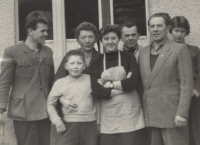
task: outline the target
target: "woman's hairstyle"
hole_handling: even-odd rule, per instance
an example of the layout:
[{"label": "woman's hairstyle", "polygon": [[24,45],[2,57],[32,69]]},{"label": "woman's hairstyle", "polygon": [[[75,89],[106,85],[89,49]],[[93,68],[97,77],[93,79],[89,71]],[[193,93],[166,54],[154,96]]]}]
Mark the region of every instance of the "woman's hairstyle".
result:
[{"label": "woman's hairstyle", "polygon": [[87,22],[83,22],[81,23],[77,26],[77,27],[75,31],[75,35],[76,39],[78,39],[80,35],[80,32],[83,30],[88,31],[92,31],[94,34],[96,39],[98,39],[98,32],[96,26],[94,24]]},{"label": "woman's hairstyle", "polygon": [[65,57],[66,63],[67,63],[70,57],[73,56],[80,56],[80,57],[83,61],[85,64],[85,56],[82,50],[81,49],[77,49],[75,50],[71,50],[67,53]]},{"label": "woman's hairstyle", "polygon": [[30,28],[34,30],[36,30],[38,22],[39,23],[47,24],[48,26],[49,22],[48,19],[47,19],[42,11],[34,11],[30,13],[29,13],[26,18],[25,21],[25,28],[28,35],[28,28]]},{"label": "woman's hairstyle", "polygon": [[184,28],[186,31],[186,35],[189,35],[190,31],[190,25],[188,20],[183,16],[176,16],[172,18],[171,23],[171,27],[169,32],[172,33],[172,30],[177,27]]},{"label": "woman's hairstyle", "polygon": [[102,37],[110,32],[112,32],[116,33],[119,39],[120,39],[121,35],[121,33],[120,26],[116,24],[112,25],[108,25],[104,27],[102,27],[99,31],[100,40],[102,41]]}]

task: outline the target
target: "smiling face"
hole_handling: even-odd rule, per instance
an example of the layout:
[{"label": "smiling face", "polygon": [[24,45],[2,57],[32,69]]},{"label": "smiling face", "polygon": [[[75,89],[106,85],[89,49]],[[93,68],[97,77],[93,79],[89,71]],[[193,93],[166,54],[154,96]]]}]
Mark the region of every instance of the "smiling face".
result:
[{"label": "smiling face", "polygon": [[149,23],[149,29],[148,27],[152,40],[153,38],[153,41],[160,43],[161,41],[161,43],[167,39],[167,35],[170,28],[170,26],[166,26],[165,21],[162,17],[155,17],[151,18],[151,19]]},{"label": "smiling face", "polygon": [[124,45],[125,47],[130,49],[135,47],[137,45],[137,41],[139,38],[139,33],[137,32],[137,28],[134,26],[129,28],[127,27],[123,27],[122,30],[122,38],[121,38],[124,43]]},{"label": "smiling face", "polygon": [[37,23],[36,29],[34,30],[31,28],[28,29],[29,35],[30,37],[31,35],[32,40],[38,44],[44,44],[46,39],[48,35],[47,31],[48,29],[48,25],[43,23]]},{"label": "smiling face", "polygon": [[80,57],[82,56],[77,55],[73,55],[71,56],[70,56],[66,64],[65,63],[65,67],[68,71],[70,76],[74,77],[75,78],[79,77],[82,73],[85,68],[86,67],[84,61],[82,60],[84,59]]},{"label": "smiling face", "polygon": [[186,33],[186,29],[179,27],[175,27],[172,31],[172,36],[174,40],[178,43],[184,43],[185,41]]},{"label": "smiling face", "polygon": [[81,29],[80,34],[77,41],[78,41],[79,45],[80,45],[82,50],[88,52],[93,51],[95,42],[96,42],[96,39],[94,33],[91,31],[82,30]]},{"label": "smiling face", "polygon": [[104,48],[107,53],[112,53],[117,51],[118,47],[119,39],[116,33],[114,32],[110,32],[106,34],[102,37],[102,43]]}]

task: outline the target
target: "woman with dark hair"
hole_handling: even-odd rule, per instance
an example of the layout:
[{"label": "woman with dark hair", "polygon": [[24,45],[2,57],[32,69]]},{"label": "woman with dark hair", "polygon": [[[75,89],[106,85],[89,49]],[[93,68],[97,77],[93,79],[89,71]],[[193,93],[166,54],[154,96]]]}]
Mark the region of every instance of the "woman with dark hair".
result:
[{"label": "woman with dark hair", "polygon": [[139,71],[135,57],[135,56],[127,52],[118,51],[118,44],[120,40],[121,33],[118,25],[109,25],[100,29],[100,39],[103,45],[104,50],[104,54],[96,58],[92,64],[91,70],[92,88],[99,92],[93,95],[98,98],[100,103],[100,111],[99,115],[100,121],[100,134],[101,132],[100,143],[102,145],[141,145],[142,139],[142,130],[139,129],[144,128],[144,124],[143,113],[138,95],[136,89],[138,87],[139,77]]},{"label": "woman with dark hair", "polygon": [[[189,50],[191,56],[193,71],[194,84],[193,93],[190,109],[189,119],[189,123],[190,145],[200,145],[200,102],[199,94],[200,92],[200,51],[198,47],[187,44],[187,46]],[[190,31],[190,25],[187,19],[183,16],[177,16],[171,19],[171,26],[170,33],[171,33],[174,40],[178,43],[185,43],[185,37],[189,35]]]}]

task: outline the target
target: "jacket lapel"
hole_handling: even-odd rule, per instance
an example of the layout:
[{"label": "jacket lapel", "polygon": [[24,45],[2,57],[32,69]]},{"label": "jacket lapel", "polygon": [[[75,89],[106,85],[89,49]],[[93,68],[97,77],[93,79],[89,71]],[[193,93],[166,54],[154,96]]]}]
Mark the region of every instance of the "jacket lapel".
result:
[{"label": "jacket lapel", "polygon": [[23,52],[25,53],[27,57],[34,60],[38,62],[37,58],[35,58],[31,49],[23,42],[22,43],[22,47],[21,47]]},{"label": "jacket lapel", "polygon": [[145,74],[146,77],[148,83],[149,82],[149,78],[151,74],[150,61],[150,46],[146,46],[148,47],[146,48],[143,56],[143,61],[142,59],[143,63],[143,66],[144,64],[143,68],[145,71],[144,70]]},{"label": "jacket lapel", "polygon": [[[172,52],[168,50],[170,50],[170,40],[167,40],[167,41],[164,45],[161,52],[158,57],[156,62],[152,71],[150,71],[151,73],[149,76],[148,82],[150,83],[148,85],[150,86],[153,81],[163,67],[164,65],[171,53]],[[148,50],[150,51],[150,49]],[[148,53],[150,54],[150,52]]]},{"label": "jacket lapel", "polygon": [[[44,48],[41,48],[40,57],[40,63],[39,61],[40,65],[47,56],[46,52]],[[42,45],[42,47],[43,47],[43,46]]]}]

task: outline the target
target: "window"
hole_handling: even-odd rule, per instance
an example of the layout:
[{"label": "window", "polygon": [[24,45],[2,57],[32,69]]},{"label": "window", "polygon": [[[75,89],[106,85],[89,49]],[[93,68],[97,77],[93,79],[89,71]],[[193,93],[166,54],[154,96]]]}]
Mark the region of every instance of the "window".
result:
[{"label": "window", "polygon": [[113,0],[113,10],[114,24],[121,24],[125,22],[126,21],[132,21],[136,23],[140,32],[141,37],[142,36],[146,36],[147,35],[146,24],[146,17],[145,4],[145,0]]},{"label": "window", "polygon": [[70,39],[75,38],[74,31],[75,33],[75,28],[81,23],[85,21],[93,23],[98,29],[99,24],[98,17],[98,0],[65,0],[65,16],[66,34],[66,39]]},{"label": "window", "polygon": [[52,16],[52,0],[18,0],[18,4],[19,16],[18,14],[19,22],[19,40],[21,41],[26,39],[25,21],[26,16],[31,12],[37,10],[43,11],[47,18],[49,19],[50,23],[49,27],[47,40],[53,40],[53,33]]}]

